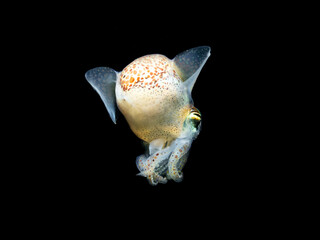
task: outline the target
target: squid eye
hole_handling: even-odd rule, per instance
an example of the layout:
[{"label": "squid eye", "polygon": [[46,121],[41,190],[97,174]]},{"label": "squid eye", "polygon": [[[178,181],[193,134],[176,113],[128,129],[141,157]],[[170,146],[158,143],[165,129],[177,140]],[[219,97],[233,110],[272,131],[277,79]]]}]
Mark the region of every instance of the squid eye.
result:
[{"label": "squid eye", "polygon": [[198,130],[199,126],[201,122],[201,116],[200,112],[197,108],[193,107],[192,106],[189,116],[190,121],[194,128]]},{"label": "squid eye", "polygon": [[190,117],[191,122],[193,126],[194,126],[197,130],[201,121],[201,116],[196,114],[192,114]]}]

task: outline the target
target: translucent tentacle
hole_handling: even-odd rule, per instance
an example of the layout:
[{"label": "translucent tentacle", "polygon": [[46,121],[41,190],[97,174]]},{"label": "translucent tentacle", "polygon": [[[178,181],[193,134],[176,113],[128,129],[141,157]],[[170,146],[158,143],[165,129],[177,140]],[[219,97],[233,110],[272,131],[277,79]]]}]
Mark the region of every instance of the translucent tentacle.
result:
[{"label": "translucent tentacle", "polygon": [[171,148],[167,148],[159,151],[153,154],[149,157],[148,158],[143,155],[139,156],[137,159],[137,164],[139,171],[141,172],[137,175],[146,177],[151,185],[155,185],[159,183],[166,183],[167,179],[163,176],[162,177],[163,172],[166,172],[166,168],[168,160],[169,157],[171,152]]},{"label": "translucent tentacle", "polygon": [[182,181],[183,175],[182,173],[182,169],[185,164],[187,160],[188,154],[189,151],[191,146],[192,140],[180,139],[176,141],[176,145],[169,159],[168,163],[168,167],[167,178],[175,181],[178,182]]}]

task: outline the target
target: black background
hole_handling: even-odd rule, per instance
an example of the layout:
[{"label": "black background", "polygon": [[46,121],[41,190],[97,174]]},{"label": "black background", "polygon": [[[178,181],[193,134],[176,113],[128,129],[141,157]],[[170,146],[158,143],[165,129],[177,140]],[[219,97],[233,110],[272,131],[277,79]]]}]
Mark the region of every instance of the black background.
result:
[{"label": "black background", "polygon": [[[71,47],[73,52],[66,56],[71,59],[63,60],[57,71],[62,71],[55,82],[56,99],[52,102],[55,108],[54,117],[55,121],[53,134],[60,133],[56,143],[57,150],[62,154],[64,158],[54,159],[52,163],[56,169],[61,165],[60,173],[63,181],[76,191],[88,191],[99,196],[102,189],[108,189],[109,194],[126,193],[147,197],[151,195],[183,194],[192,196],[201,194],[213,197],[215,192],[220,195],[229,194],[242,194],[252,183],[252,175],[258,174],[259,168],[253,171],[255,162],[250,161],[254,154],[256,118],[251,100],[251,83],[248,76],[242,76],[244,58],[238,58],[239,44],[227,38],[238,37],[230,34],[223,36],[224,32],[213,23],[204,29],[195,29],[189,34],[179,34],[179,28],[169,32],[164,31],[156,32],[146,30],[139,34],[134,31],[114,31],[79,43]],[[160,184],[155,187],[150,186],[144,178],[135,176],[138,172],[135,163],[135,157],[145,152],[141,142],[131,131],[123,116],[119,117],[116,126],[111,120],[100,97],[87,82],[84,75],[87,70],[99,66],[107,66],[119,71],[136,58],[147,54],[160,53],[170,58],[187,49],[202,45],[207,45],[211,47],[211,55],[204,67],[194,87],[192,94],[195,105],[202,113],[202,131],[198,138],[193,144],[189,158],[184,170],[184,180],[180,184],[170,181],[165,185]]]},{"label": "black background", "polygon": [[[34,40],[40,52],[32,70],[36,84],[28,112],[36,114],[27,130],[37,141],[28,148],[33,160],[23,163],[28,172],[24,188],[39,195],[36,202],[64,215],[67,211],[74,217],[93,212],[107,221],[111,213],[119,221],[134,221],[136,216],[141,216],[148,221],[158,217],[167,221],[174,221],[184,216],[194,216],[193,221],[210,218],[225,228],[230,217],[237,221],[250,212],[252,219],[270,208],[274,199],[268,195],[272,178],[267,172],[271,165],[262,132],[268,127],[263,121],[269,117],[265,114],[266,106],[259,97],[264,91],[264,79],[259,70],[260,62],[254,57],[261,52],[261,46],[255,41],[260,38],[255,26],[248,30],[246,16],[237,10],[237,6],[230,7],[208,4],[195,7],[190,4],[178,9],[158,8],[156,12],[132,11],[126,6],[127,11],[111,15],[97,11],[98,6],[92,6],[67,21],[51,22],[40,31],[40,37]],[[187,49],[204,45],[211,46],[211,55],[201,72],[195,85],[192,94],[195,105],[202,113],[202,130],[192,146],[188,161],[183,170],[184,180],[179,183],[171,181],[164,185],[150,186],[145,178],[136,176],[138,172],[135,163],[136,157],[145,151],[141,142],[131,131],[123,116],[119,115],[116,126],[111,120],[103,103],[98,95],[83,76],[89,69],[100,66],[106,66],[120,71],[133,60],[147,54],[160,53],[170,58]],[[71,12],[65,11],[63,20]]]}]

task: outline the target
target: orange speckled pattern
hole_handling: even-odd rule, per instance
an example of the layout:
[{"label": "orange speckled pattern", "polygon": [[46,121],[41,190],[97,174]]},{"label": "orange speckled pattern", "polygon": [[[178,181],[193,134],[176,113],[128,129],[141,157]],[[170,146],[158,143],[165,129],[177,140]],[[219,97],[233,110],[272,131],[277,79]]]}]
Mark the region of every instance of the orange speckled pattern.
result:
[{"label": "orange speckled pattern", "polygon": [[[149,55],[139,58],[135,60],[126,67],[123,70],[120,75],[120,84],[123,91],[128,91],[133,88],[143,88],[147,89],[156,88],[165,88],[164,85],[159,84],[159,80],[166,79],[169,72],[171,62],[168,58],[162,55],[156,54],[152,54],[154,55]],[[177,74],[174,69],[172,73],[177,78]]]}]

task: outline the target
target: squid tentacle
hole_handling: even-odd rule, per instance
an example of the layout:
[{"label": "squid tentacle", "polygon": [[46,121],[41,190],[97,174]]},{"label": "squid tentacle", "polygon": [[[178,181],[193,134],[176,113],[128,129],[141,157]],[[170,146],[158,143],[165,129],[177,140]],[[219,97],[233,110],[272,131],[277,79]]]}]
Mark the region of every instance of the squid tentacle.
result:
[{"label": "squid tentacle", "polygon": [[139,171],[141,172],[137,175],[146,177],[151,185],[155,185],[159,183],[166,183],[167,181],[166,177],[162,176],[163,170],[164,169],[166,169],[167,163],[171,152],[169,148],[166,148],[156,152],[147,158],[145,155],[140,155],[137,159],[137,164]]},{"label": "squid tentacle", "polygon": [[182,140],[177,140],[176,146],[173,151],[169,159],[168,163],[168,167],[167,178],[175,181],[178,182],[182,181],[183,176],[182,171],[182,169],[186,162],[187,161],[188,153],[190,149],[192,142],[192,140],[180,139]]}]

